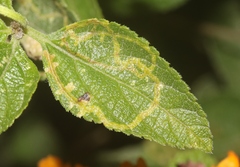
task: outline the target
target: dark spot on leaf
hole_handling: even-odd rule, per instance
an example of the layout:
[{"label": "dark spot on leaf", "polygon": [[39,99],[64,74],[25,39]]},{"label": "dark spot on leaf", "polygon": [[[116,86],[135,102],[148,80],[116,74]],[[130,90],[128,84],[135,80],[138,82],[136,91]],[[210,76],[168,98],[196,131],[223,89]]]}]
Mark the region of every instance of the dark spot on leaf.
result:
[{"label": "dark spot on leaf", "polygon": [[90,94],[87,92],[85,93],[78,98],[78,102],[85,101],[90,101]]}]

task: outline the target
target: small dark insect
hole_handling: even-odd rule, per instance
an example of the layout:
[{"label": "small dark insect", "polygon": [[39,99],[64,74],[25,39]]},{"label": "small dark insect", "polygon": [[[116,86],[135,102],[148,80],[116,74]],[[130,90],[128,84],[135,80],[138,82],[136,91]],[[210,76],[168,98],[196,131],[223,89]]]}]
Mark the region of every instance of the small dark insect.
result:
[{"label": "small dark insect", "polygon": [[85,101],[90,101],[90,94],[87,92],[85,93],[78,98],[78,102]]}]

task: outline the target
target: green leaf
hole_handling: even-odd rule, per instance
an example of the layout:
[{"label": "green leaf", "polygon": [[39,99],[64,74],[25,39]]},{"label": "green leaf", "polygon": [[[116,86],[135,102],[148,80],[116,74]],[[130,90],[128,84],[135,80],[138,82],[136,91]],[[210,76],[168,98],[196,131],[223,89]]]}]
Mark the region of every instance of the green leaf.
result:
[{"label": "green leaf", "polygon": [[45,49],[43,57],[44,66],[51,88],[56,99],[59,100],[66,110],[71,112],[78,117],[83,117],[87,120],[97,123],[102,123],[109,129],[122,132],[155,141],[164,145],[168,145],[180,148],[197,148],[211,153],[212,147],[212,138],[207,119],[205,114],[197,102],[195,97],[190,93],[187,85],[182,81],[180,76],[174,69],[170,68],[168,63],[163,59],[159,57],[159,54],[145,39],[137,37],[137,34],[131,31],[125,26],[121,26],[116,23],[103,20],[92,19],[72,24],[48,36],[40,39]]},{"label": "green leaf", "polygon": [[[13,8],[8,6],[4,6],[4,5],[0,4],[0,15],[2,15],[6,17],[16,21],[22,25],[22,27],[26,27],[27,23],[28,23],[25,17],[24,17],[20,14],[17,12],[15,12]],[[2,18],[7,21],[5,22],[9,22],[9,20],[5,18]],[[6,5],[8,4],[4,4]]]},{"label": "green leaf", "polygon": [[20,13],[28,19],[29,23],[30,26],[42,32],[49,33],[53,32],[61,28],[62,27],[74,22],[75,21],[73,17],[70,12],[66,11],[68,10],[58,2],[54,0],[40,0],[42,1],[36,0],[32,0],[31,2],[27,1],[17,0],[14,3],[14,8]]},{"label": "green leaf", "polygon": [[101,9],[98,4],[97,0],[77,0],[79,1],[73,0],[60,0],[69,11],[70,12],[71,12],[77,21],[84,20],[84,19],[97,18],[103,18],[103,16],[101,10]]},{"label": "green leaf", "polygon": [[0,134],[13,124],[14,120],[18,117],[27,106],[29,101],[30,101],[31,97],[35,90],[39,79],[39,75],[36,67],[27,57],[25,53],[20,46],[18,41],[12,37],[11,41],[8,43],[8,37],[11,33],[11,29],[7,28],[0,19],[0,40],[1,38],[0,45],[0,95],[1,93],[0,100]]},{"label": "green leaf", "polygon": [[12,6],[12,0],[0,0],[0,4],[9,8],[9,9],[13,9]]}]

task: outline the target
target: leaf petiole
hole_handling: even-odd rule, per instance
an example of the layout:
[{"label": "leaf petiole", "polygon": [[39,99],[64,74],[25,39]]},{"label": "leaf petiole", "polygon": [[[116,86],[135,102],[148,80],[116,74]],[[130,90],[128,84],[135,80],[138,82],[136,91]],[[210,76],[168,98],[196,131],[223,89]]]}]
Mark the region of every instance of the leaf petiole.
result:
[{"label": "leaf petiole", "polygon": [[29,26],[27,26],[26,30],[27,28],[27,30],[26,34],[36,40],[41,43],[47,42],[46,39],[48,39],[46,34],[42,33],[39,31]]},{"label": "leaf petiole", "polygon": [[28,23],[27,19],[17,12],[2,5],[0,5],[0,14],[7,17],[12,19],[18,22],[24,27],[26,27]]}]

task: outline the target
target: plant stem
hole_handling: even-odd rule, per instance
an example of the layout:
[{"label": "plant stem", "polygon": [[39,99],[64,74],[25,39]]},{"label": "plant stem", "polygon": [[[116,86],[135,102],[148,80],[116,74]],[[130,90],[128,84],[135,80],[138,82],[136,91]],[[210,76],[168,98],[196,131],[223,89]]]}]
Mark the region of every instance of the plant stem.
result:
[{"label": "plant stem", "polygon": [[10,9],[2,5],[0,5],[0,14],[7,17],[12,19],[18,22],[24,27],[26,27],[28,22],[27,19],[20,14],[16,12],[12,9]]},{"label": "plant stem", "polygon": [[44,44],[42,43],[48,42],[48,38],[46,34],[42,33],[39,31],[38,31],[35,29],[29,26],[27,26],[26,30],[27,28],[27,30],[26,34],[34,39],[38,41],[38,42]]}]

